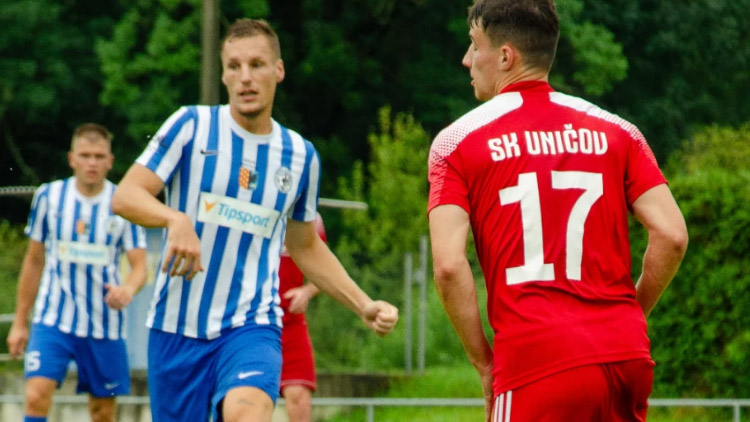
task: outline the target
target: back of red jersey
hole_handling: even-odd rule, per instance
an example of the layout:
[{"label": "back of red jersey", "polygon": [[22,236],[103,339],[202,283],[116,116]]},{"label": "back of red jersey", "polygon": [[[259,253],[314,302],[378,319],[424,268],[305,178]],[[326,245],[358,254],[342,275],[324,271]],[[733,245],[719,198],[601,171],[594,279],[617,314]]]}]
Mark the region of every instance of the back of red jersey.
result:
[{"label": "back of red jersey", "polygon": [[649,357],[645,318],[635,299],[634,285],[629,273],[631,265],[627,222],[629,206],[644,192],[665,181],[646,142],[635,126],[581,99],[554,92],[546,82],[519,82],[447,127],[434,141],[430,155],[430,187],[429,209],[446,204],[460,205],[469,213],[478,255],[487,284],[489,318],[495,333],[495,390],[506,391],[549,374],[584,364]]}]

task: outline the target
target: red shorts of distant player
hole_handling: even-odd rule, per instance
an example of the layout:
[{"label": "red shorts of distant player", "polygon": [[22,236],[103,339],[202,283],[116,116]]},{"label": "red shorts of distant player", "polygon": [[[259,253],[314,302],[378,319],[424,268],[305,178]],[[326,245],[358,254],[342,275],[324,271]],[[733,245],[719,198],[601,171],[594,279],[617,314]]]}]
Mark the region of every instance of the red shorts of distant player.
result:
[{"label": "red shorts of distant player", "polygon": [[284,388],[293,385],[302,385],[314,391],[316,390],[316,379],[314,358],[312,344],[305,318],[297,318],[284,322],[282,333],[282,363],[281,386],[282,393]]},{"label": "red shorts of distant player", "polygon": [[507,391],[496,397],[493,412],[493,422],[561,422],[580,421],[603,422],[632,422],[645,421],[648,407],[647,401],[652,389],[654,363],[649,359],[637,359],[626,361],[582,366],[563,371],[525,385],[514,390]]}]

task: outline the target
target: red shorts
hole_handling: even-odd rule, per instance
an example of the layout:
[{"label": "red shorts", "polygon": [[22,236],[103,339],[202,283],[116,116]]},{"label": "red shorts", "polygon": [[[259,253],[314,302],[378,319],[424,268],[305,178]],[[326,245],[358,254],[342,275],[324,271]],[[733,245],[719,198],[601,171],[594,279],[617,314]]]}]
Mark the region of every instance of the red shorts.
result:
[{"label": "red shorts", "polygon": [[582,366],[563,371],[512,390],[507,391],[496,397],[493,412],[493,422],[567,422],[571,421],[600,422],[641,422],[646,420],[649,396],[652,388],[654,363],[649,359],[636,359],[626,361]]},{"label": "red shorts", "polygon": [[312,345],[309,333],[305,319],[294,319],[284,323],[281,340],[282,344],[282,359],[281,390],[290,385],[302,385],[316,391],[316,382],[314,358]]}]

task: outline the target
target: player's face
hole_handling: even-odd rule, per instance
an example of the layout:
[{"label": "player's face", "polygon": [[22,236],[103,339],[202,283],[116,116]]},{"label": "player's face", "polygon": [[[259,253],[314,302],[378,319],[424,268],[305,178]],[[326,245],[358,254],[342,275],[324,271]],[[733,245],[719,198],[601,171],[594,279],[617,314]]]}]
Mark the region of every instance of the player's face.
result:
[{"label": "player's face", "polygon": [[270,117],[276,86],[284,77],[284,69],[282,60],[276,55],[268,39],[262,35],[227,39],[223,45],[221,56],[223,69],[222,80],[226,87],[228,92],[230,108],[234,117],[238,119],[251,119],[264,116]]},{"label": "player's face", "polygon": [[75,140],[71,151],[68,154],[69,164],[78,182],[86,186],[95,187],[101,185],[106,177],[108,172],[112,167],[114,158],[111,152],[109,144],[107,141],[101,138],[94,138],[80,137]]},{"label": "player's face", "polygon": [[470,70],[475,97],[482,101],[489,100],[498,94],[498,84],[500,72],[500,59],[501,49],[492,46],[488,37],[479,25],[472,25],[469,34],[471,43],[461,63]]}]

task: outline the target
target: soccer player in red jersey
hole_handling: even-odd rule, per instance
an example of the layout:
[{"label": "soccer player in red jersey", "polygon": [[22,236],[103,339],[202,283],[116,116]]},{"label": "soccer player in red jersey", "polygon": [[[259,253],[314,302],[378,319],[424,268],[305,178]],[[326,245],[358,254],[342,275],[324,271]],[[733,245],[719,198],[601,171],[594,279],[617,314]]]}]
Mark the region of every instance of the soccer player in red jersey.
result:
[{"label": "soccer player in red jersey", "polygon": [[[559,36],[558,17],[552,0],[477,0],[468,13],[470,44],[462,63],[470,70],[475,96],[485,102],[440,132],[432,144],[429,160],[430,191],[428,208],[436,285],[444,307],[481,379],[486,403],[486,420],[499,422],[644,421],[654,373],[645,319],[677,271],[689,241],[684,219],[642,134],[634,125],[582,99],[556,92],[547,83]],[[465,249],[470,227],[488,290],[488,318],[494,332],[494,343],[491,347],[482,329],[474,282]],[[632,280],[628,230],[629,211],[648,230],[649,242],[643,260],[643,272],[635,285]]]},{"label": "soccer player in red jersey", "polygon": [[[316,382],[315,367],[313,349],[304,312],[307,308],[310,299],[319,293],[319,289],[312,283],[304,283],[304,276],[284,247],[282,253],[279,271],[281,306],[284,312],[282,319],[283,325],[281,340],[282,348],[281,394],[285,399],[286,411],[290,422],[311,422],[311,397],[317,386]],[[325,227],[319,213],[315,223],[318,234],[322,240],[326,241]]]}]

